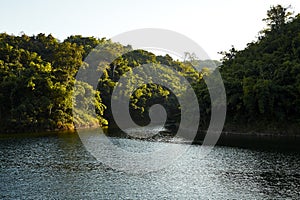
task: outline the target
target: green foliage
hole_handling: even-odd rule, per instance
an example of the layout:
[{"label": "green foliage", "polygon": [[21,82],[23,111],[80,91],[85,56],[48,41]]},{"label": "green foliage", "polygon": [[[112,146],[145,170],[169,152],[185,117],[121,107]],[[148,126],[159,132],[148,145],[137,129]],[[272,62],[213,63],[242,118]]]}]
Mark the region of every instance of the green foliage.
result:
[{"label": "green foliage", "polygon": [[[137,123],[146,124],[149,122],[149,108],[155,104],[160,104],[164,106],[167,112],[169,121],[180,121],[180,105],[178,104],[177,97],[168,89],[160,85],[154,84],[144,84],[144,80],[158,79],[162,82],[169,84],[178,91],[178,95],[182,96],[186,90],[180,84],[180,80],[175,75],[173,70],[175,70],[182,76],[192,83],[198,81],[201,77],[197,71],[193,68],[191,64],[175,61],[168,55],[164,56],[156,56],[152,53],[142,50],[136,50],[124,54],[120,57],[116,59],[108,66],[106,66],[103,75],[99,81],[98,89],[100,92],[102,101],[107,107],[104,113],[103,117],[108,120],[109,124],[113,126],[115,125],[110,105],[113,90],[118,83],[120,77],[127,77],[128,83],[123,84],[127,87],[122,93],[130,97],[130,103],[129,107],[132,117]],[[133,74],[133,69],[149,63],[151,63],[152,67],[153,68],[164,72],[154,77],[151,72],[146,71],[142,71],[138,74]],[[135,83],[139,86],[132,95],[130,93],[133,89],[131,83]],[[171,67],[167,69],[161,65],[166,65]]]},{"label": "green foliage", "polygon": [[[150,52],[139,50],[132,51],[132,47],[120,45],[104,38],[98,39],[93,37],[71,36],[61,43],[51,35],[39,34],[35,36],[14,36],[4,33],[0,34],[0,131],[27,131],[65,129],[74,128],[74,123],[79,127],[89,127],[99,125],[115,126],[112,114],[111,105],[112,92],[119,83],[121,77],[128,78],[121,93],[130,96],[129,110],[132,117],[137,123],[144,125],[149,122],[149,108],[155,104],[162,104],[167,111],[169,123],[180,123],[181,112],[178,97],[185,98],[185,88],[180,84],[180,80],[173,75],[177,73],[191,84],[197,96],[200,110],[200,128],[204,129],[210,122],[211,104],[210,95],[204,80],[208,77],[213,79],[216,65],[222,75],[226,90],[227,98],[227,123],[244,124],[260,124],[264,127],[275,124],[275,128],[280,127],[286,127],[290,124],[299,124],[300,120],[300,15],[290,19],[291,14],[288,9],[278,5],[268,10],[266,21],[269,28],[262,31],[263,35],[255,42],[249,43],[244,50],[238,51],[233,47],[227,52],[221,52],[223,56],[221,67],[219,62],[209,60],[201,61],[192,53],[185,53],[184,61],[174,60],[168,54],[164,56],[157,56]],[[133,76],[134,70],[150,62],[159,73],[155,76],[146,70],[137,75]],[[176,90],[176,94],[164,86],[151,83],[146,84],[142,81],[150,79],[157,79],[172,86]],[[80,80],[74,81],[80,67],[86,69]],[[88,63],[84,62],[85,58],[96,54],[100,58]],[[88,84],[89,80],[98,83],[96,90]],[[102,77],[98,77],[91,73],[99,70],[103,71]],[[133,86],[134,82],[139,86],[132,94]]]},{"label": "green foliage", "polygon": [[287,9],[280,6],[271,7],[265,20],[271,28],[267,31],[265,31],[265,35],[256,42],[249,43],[246,49],[240,51],[232,50],[224,55],[223,63],[220,69],[224,82],[227,94],[228,107],[227,108],[229,121],[239,124],[246,123],[258,123],[262,124],[266,127],[270,124],[277,124],[278,127],[286,127],[290,124],[298,123],[300,120],[300,108],[299,104],[300,98],[299,84],[300,60],[300,16],[287,20],[290,15]]},{"label": "green foliage", "polygon": [[283,7],[280,5],[276,5],[278,6],[271,6],[270,10],[267,11],[267,18],[263,19],[263,21],[266,21],[268,26],[269,26],[269,29],[264,30],[265,32],[268,31],[276,31],[280,29],[288,20],[292,19],[291,17],[292,13],[286,11],[290,8],[288,7]]},{"label": "green foliage", "polygon": [[[79,68],[83,63],[84,55],[86,54],[85,49],[81,44],[77,39],[78,44],[72,41],[66,41],[61,43],[51,35],[40,34],[30,37],[26,35],[18,36],[12,36],[4,33],[0,35],[0,101],[1,105],[0,110],[0,121],[1,131],[31,131],[61,129],[74,129],[72,112],[73,104],[73,89],[75,76]],[[99,93],[95,92],[95,96],[99,99],[93,104],[100,110],[105,108],[101,101]],[[106,122],[98,117],[101,124]]]},{"label": "green foliage", "polygon": [[[178,92],[179,96],[184,94],[185,88],[182,87],[171,69],[175,70],[193,84],[203,77],[195,70],[190,62],[174,61],[169,55],[163,56],[156,56],[152,53],[141,50],[131,51],[131,46],[126,46],[104,39],[98,39],[91,37],[71,36],[61,43],[51,35],[38,34],[37,36],[13,36],[2,33],[0,37],[0,100],[1,106],[0,111],[1,131],[26,131],[62,129],[74,128],[74,123],[79,127],[89,127],[97,125],[114,125],[110,104],[112,92],[117,85],[121,76],[127,77],[129,82],[136,82],[140,87],[132,94],[128,94],[132,89],[129,83],[123,93],[130,96],[130,112],[135,120],[145,124],[149,119],[149,108],[154,104],[161,104],[167,109],[169,120],[174,121],[180,121],[180,106],[175,95],[168,89],[156,84],[142,84],[151,74],[146,71],[137,76],[132,76],[132,70],[145,64],[152,63],[157,70],[164,71],[156,78],[173,86]],[[99,82],[97,92],[85,81],[96,77],[88,73],[96,70],[104,70]],[[99,60],[87,64],[83,61],[88,54],[99,56]],[[75,77],[80,67],[87,69],[81,80],[75,81]],[[117,56],[118,58],[111,63],[106,62]],[[161,65],[167,65],[172,67],[168,70]]]}]

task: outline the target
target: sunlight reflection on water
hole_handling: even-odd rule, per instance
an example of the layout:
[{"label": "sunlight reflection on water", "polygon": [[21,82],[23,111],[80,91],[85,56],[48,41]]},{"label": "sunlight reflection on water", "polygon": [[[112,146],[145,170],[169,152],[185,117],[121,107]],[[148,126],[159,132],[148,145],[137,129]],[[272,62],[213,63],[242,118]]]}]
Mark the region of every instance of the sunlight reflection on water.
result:
[{"label": "sunlight reflection on water", "polygon": [[[201,152],[199,146],[191,146],[186,153],[167,168],[156,172],[134,175],[114,170],[96,160],[86,151],[77,135],[68,134],[39,137],[7,139],[0,139],[0,199],[16,199],[20,198],[31,199],[87,199],[166,199],[170,198],[185,199],[270,199],[284,198],[299,199],[300,195],[300,157],[298,152],[263,151],[225,147],[215,147],[211,153],[204,159],[198,159]],[[126,148],[145,151],[157,148],[167,143],[112,138],[113,140]],[[184,144],[174,144],[179,146]]]}]

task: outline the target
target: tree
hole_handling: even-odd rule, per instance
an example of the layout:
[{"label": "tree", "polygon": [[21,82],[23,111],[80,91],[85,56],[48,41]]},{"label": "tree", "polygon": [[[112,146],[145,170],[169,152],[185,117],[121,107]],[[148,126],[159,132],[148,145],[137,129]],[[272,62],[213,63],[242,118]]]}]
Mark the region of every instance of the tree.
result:
[{"label": "tree", "polygon": [[223,59],[222,57],[221,61],[230,61],[235,58],[237,51],[233,45],[232,46],[229,50],[229,52],[225,51],[217,52],[222,55],[223,55]]},{"label": "tree", "polygon": [[288,21],[292,19],[291,17],[292,13],[293,12],[287,12],[288,9],[290,9],[290,6],[286,7],[282,7],[281,5],[276,5],[278,6],[272,6],[271,5],[270,10],[267,11],[267,18],[264,18],[263,21],[266,21],[269,28],[263,31],[267,32],[272,31],[277,31]]},{"label": "tree", "polygon": [[272,131],[279,129],[285,131],[290,130],[291,125],[299,123],[300,109],[298,103],[300,100],[300,92],[298,84],[298,79],[300,71],[300,44],[300,39],[299,35],[300,27],[300,15],[291,19],[288,17],[292,14],[287,9],[279,5],[273,7],[268,11],[266,20],[271,28],[265,32],[265,36],[255,42],[249,43],[246,49],[238,51],[230,49],[225,55],[220,70],[226,90],[227,98],[227,124],[234,124],[237,129],[242,128],[241,123],[245,127],[260,129],[260,131],[264,131],[272,129]]}]

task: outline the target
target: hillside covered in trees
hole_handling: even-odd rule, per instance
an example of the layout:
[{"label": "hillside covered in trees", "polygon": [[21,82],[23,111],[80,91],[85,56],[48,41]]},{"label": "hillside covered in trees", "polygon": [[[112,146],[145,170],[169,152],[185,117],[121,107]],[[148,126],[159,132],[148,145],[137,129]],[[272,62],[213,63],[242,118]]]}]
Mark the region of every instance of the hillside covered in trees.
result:
[{"label": "hillside covered in trees", "polygon": [[[201,117],[199,129],[205,129],[210,122],[210,100],[208,90],[203,78],[212,74],[215,66],[220,64],[216,61],[200,61],[192,57],[182,61],[172,59],[169,55],[157,56],[150,52],[142,50],[132,50],[130,46],[123,46],[105,38],[83,37],[79,35],[71,36],[61,42],[51,35],[39,34],[35,36],[15,36],[2,33],[0,39],[0,132],[14,132],[74,129],[74,124],[84,127],[101,126],[115,126],[110,104],[113,90],[121,77],[136,68],[144,64],[151,63],[158,69],[164,72],[160,74],[160,78],[178,89],[179,95],[184,96],[185,88],[181,87],[172,75],[172,69],[187,79],[192,86],[198,98]],[[291,18],[287,8],[277,6],[270,9],[265,20],[269,27],[262,31],[257,41],[249,43],[244,50],[237,51],[234,47],[227,52],[222,52],[224,57],[221,65],[217,67],[223,78],[227,96],[227,114],[225,130],[234,131],[270,131],[274,133],[296,133],[300,126],[300,15]],[[131,96],[129,108],[132,117],[138,124],[143,125],[149,122],[149,108],[154,104],[160,104],[165,107],[168,115],[168,123],[178,124],[180,120],[180,106],[175,95],[168,89],[162,86],[154,84],[141,85]],[[119,55],[113,62],[105,65],[103,75],[99,77],[97,90],[87,83],[78,81],[81,90],[74,90],[75,78],[80,67],[92,67],[85,63],[85,59],[89,53],[97,52],[99,45],[106,48],[106,56]],[[94,117],[80,108],[87,107],[92,104],[98,115]],[[82,106],[72,107],[76,99],[80,99]],[[94,98],[86,98],[86,93],[92,93]],[[170,66],[171,70],[166,70],[163,65]],[[123,93],[129,92],[131,88],[127,88]]]},{"label": "hillside covered in trees", "polygon": [[238,51],[233,47],[229,52],[223,52],[224,56],[223,62],[220,70],[225,85],[227,96],[227,128],[239,130],[280,132],[285,134],[289,132],[299,133],[300,121],[300,14],[292,18],[288,9],[278,5],[271,8],[267,13],[267,17],[263,20],[267,22],[267,28],[261,31],[257,41],[249,43],[244,50]]},{"label": "hillside covered in trees", "polygon": [[[1,103],[0,114],[1,121],[0,127],[3,132],[74,129],[74,122],[80,127],[84,127],[112,125],[114,123],[110,107],[110,98],[113,90],[120,77],[133,68],[148,63],[154,63],[159,70],[161,64],[167,65],[178,71],[192,83],[199,81],[200,75],[188,61],[184,62],[174,61],[169,55],[163,56],[156,56],[152,53],[141,50],[132,51],[131,46],[124,46],[105,39],[97,39],[93,37],[71,36],[61,43],[51,35],[40,34],[36,36],[15,36],[2,33],[0,37],[0,76],[0,99]],[[155,84],[148,84],[140,87],[132,96],[130,107],[133,117],[143,123],[148,120],[148,108],[155,103],[160,103],[166,106],[171,118],[177,115],[179,111],[179,106],[173,94],[167,89]],[[108,57],[118,54],[122,55],[113,62],[105,66],[103,76],[99,78],[98,91],[93,90],[92,86],[84,82],[77,81],[80,85],[80,89],[74,90],[75,78],[80,67],[91,67],[83,60],[92,51],[97,53],[97,46],[105,47]],[[80,109],[92,105],[98,114],[96,118]],[[175,87],[178,83],[169,76],[172,71],[167,71],[159,77],[173,83]],[[81,100],[77,102],[83,105],[73,108],[73,104],[77,98]],[[88,98],[83,94],[93,93],[95,98]],[[185,88],[179,88],[183,94]]]}]

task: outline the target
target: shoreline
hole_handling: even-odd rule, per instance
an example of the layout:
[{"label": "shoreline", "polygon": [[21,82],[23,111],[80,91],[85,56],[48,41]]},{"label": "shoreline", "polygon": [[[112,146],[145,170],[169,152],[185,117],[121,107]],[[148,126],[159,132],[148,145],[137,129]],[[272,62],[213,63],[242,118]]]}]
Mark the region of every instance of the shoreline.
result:
[{"label": "shoreline", "polygon": [[[244,132],[246,133],[239,132],[227,131],[223,131],[220,136],[216,144],[218,146],[225,146],[234,147],[262,149],[275,149],[273,148],[283,149],[300,150],[300,134],[281,134],[283,133],[277,134],[272,133],[252,132]],[[206,134],[202,130],[202,132],[196,136],[198,137],[194,140],[193,144],[201,145]]]},{"label": "shoreline", "polygon": [[[238,147],[245,148],[266,149],[270,148],[272,149],[276,148],[281,149],[285,149],[300,150],[300,134],[267,133],[259,132],[246,132],[222,131],[222,132],[216,144],[215,145],[219,146]],[[0,139],[4,139],[9,138],[18,137],[22,138],[31,137],[47,136],[63,134],[73,134],[77,132],[77,130],[83,130],[87,131],[100,127],[80,127],[75,129],[69,130],[61,130],[57,129],[55,130],[47,130],[31,132],[30,131],[22,132],[18,132],[4,133],[0,132]],[[173,137],[170,130],[169,134],[161,133],[157,134],[154,138],[140,139],[153,142],[173,142],[169,139]],[[206,131],[200,130],[194,140],[191,144],[196,145],[202,145],[204,139],[206,135]],[[139,139],[139,138],[124,137],[124,135],[115,134],[111,134],[107,132],[108,127],[102,127],[103,132],[109,136],[114,137],[132,139]],[[182,143],[184,143],[184,137]]]}]

